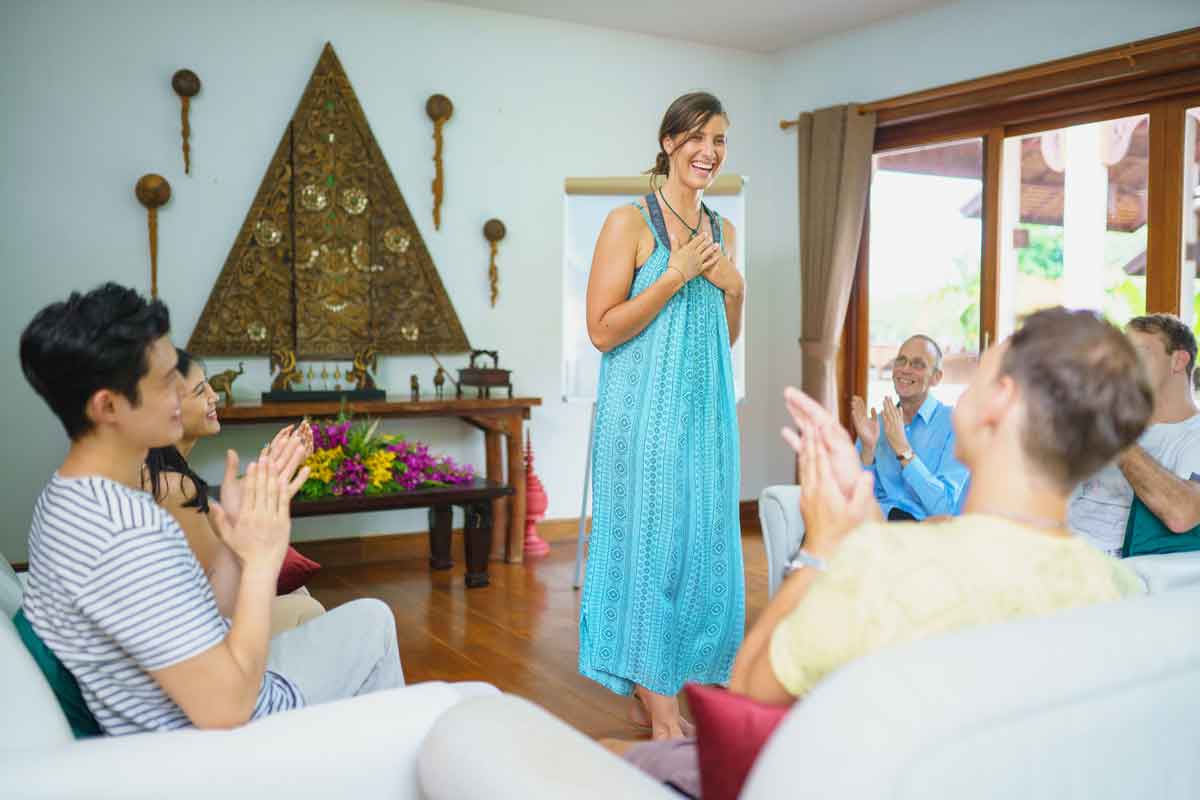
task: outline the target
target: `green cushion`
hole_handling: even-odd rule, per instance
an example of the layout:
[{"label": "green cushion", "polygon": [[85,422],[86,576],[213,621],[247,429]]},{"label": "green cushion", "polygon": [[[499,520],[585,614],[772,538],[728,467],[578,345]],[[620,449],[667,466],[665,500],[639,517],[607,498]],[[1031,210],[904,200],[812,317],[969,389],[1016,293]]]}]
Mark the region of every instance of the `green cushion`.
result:
[{"label": "green cushion", "polygon": [[25,646],[35,660],[54,693],[76,739],[102,735],[102,731],[95,718],[87,707],[75,678],[35,632],[21,608],[13,617],[14,624]]},{"label": "green cushion", "polygon": [[1130,510],[1121,557],[1200,551],[1200,525],[1182,533],[1173,533],[1140,499],[1135,496]]}]

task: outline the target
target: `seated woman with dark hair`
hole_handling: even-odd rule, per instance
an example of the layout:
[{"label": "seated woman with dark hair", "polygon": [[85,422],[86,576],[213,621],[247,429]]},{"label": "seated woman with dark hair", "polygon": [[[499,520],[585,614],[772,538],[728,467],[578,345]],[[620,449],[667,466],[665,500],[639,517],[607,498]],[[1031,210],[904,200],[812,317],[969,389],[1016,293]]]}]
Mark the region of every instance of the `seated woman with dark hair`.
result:
[{"label": "seated woman with dark hair", "polygon": [[[184,532],[190,547],[210,582],[221,615],[232,616],[241,567],[231,550],[220,540],[209,521],[208,485],[188,464],[187,459],[199,438],[217,435],[221,430],[216,410],[217,396],[208,384],[204,366],[190,354],[177,348],[180,373],[184,378],[185,392],[180,404],[183,434],[178,444],[150,449],[143,472],[143,486],[176,520]],[[302,592],[277,596],[272,604],[271,636],[299,625],[323,613],[326,609],[314,598]],[[311,452],[311,428],[287,426],[274,438],[272,449],[294,434],[306,438],[307,451]],[[237,472],[237,456],[230,451],[227,460],[227,477],[234,478]]]}]

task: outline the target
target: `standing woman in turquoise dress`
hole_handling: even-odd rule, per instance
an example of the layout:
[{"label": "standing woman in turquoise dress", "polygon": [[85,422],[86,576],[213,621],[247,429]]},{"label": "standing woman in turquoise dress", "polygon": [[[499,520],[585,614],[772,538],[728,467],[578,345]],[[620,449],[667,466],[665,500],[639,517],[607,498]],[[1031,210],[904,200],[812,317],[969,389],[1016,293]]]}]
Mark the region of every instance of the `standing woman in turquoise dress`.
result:
[{"label": "standing woman in turquoise dress", "polygon": [[603,352],[598,391],[593,453],[593,520],[580,620],[579,671],[618,694],[635,695],[631,715],[657,738],[684,736],[690,726],[681,718],[676,697],[685,682],[726,683],[744,630],[744,586],[739,518],[740,464],[731,349],[741,330],[744,283],[732,260],[737,245],[733,226],[703,205],[702,196],[725,162],[728,119],[719,100],[706,92],[680,96],[667,110],[659,130],[659,152],[650,178],[654,190],[638,203],[615,209],[607,218],[596,244],[587,293],[587,326],[592,343]]}]

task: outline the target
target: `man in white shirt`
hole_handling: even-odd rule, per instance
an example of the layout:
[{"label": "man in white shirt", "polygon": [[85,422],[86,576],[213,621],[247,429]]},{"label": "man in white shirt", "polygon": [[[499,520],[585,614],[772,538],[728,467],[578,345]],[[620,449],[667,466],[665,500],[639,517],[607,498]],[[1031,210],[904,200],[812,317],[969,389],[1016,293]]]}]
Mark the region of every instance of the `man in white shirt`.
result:
[{"label": "man in white shirt", "polygon": [[30,532],[29,577],[22,610],[32,629],[77,680],[82,698],[102,731],[111,735],[182,728],[230,728],[275,713],[404,684],[391,609],[375,599],[354,600],[300,627],[270,639],[270,607],[290,533],[289,502],[307,477],[300,437],[291,437],[274,452],[266,447],[241,480],[236,477],[236,459],[229,460],[221,501],[210,506],[216,531],[241,564],[232,620],[222,618],[210,585],[176,521],[142,489],[141,471],[149,448],[175,443],[182,434],[180,404],[183,387],[177,352],[169,337],[169,312],[159,300],[148,301],[130,289],[111,283],[42,308],[22,333],[19,352],[25,377],[63,424],[71,443],[65,458],[36,501]]},{"label": "man in white shirt", "polygon": [[1198,347],[1192,331],[1177,317],[1167,314],[1154,314],[1134,318],[1125,330],[1146,368],[1156,398],[1149,426],[1136,444],[1123,451],[1118,458],[1075,490],[1068,510],[1071,528],[1098,548],[1120,557],[1130,510],[1135,494],[1173,533],[1184,533],[1200,524],[1200,434],[1200,415],[1192,391],[1192,378]]}]

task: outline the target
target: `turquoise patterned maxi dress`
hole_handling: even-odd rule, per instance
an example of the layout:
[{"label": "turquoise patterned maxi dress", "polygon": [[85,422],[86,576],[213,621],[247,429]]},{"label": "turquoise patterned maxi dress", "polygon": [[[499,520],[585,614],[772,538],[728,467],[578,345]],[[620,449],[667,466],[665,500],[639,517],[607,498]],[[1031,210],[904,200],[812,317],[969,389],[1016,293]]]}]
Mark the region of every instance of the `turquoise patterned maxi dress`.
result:
[{"label": "turquoise patterned maxi dress", "polygon": [[[598,390],[593,453],[593,520],[580,620],[579,672],[617,693],[630,694],[636,683],[660,694],[675,695],[685,682],[727,683],[744,628],[744,585],[739,521],[740,459],[730,344],[722,291],[703,278],[689,281],[638,336],[603,355]],[[629,297],[637,296],[661,276],[670,258],[669,239],[655,194],[646,196],[642,213],[655,235],[656,249],[635,274]],[[706,208],[717,243],[723,238],[719,216]]]}]

